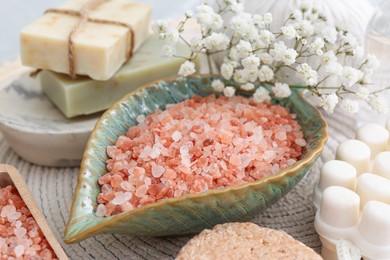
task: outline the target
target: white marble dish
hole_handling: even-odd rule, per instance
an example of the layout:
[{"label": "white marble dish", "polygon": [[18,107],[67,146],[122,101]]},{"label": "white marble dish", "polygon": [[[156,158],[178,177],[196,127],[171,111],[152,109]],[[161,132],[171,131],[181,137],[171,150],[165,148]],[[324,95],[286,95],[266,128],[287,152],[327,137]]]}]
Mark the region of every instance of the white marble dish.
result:
[{"label": "white marble dish", "polygon": [[29,76],[31,71],[19,65],[14,65],[12,69],[9,68],[6,72],[10,76],[6,78],[4,74],[0,78],[0,129],[8,142],[15,152],[24,159],[35,164],[47,166],[79,166],[86,143],[93,128],[101,113],[68,119],[50,102],[40,88],[37,79]]}]

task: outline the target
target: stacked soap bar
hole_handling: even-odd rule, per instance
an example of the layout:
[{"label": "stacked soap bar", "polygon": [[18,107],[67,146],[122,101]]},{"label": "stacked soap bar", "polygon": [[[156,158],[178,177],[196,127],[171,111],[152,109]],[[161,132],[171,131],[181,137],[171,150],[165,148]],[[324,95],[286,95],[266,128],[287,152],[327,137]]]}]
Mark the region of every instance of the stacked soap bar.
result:
[{"label": "stacked soap bar", "polygon": [[[75,80],[66,75],[56,73],[49,71],[44,71],[39,74],[41,85],[43,90],[52,102],[68,117],[73,117],[79,115],[89,114],[106,109],[121,97],[131,91],[142,85],[161,78],[176,75],[182,61],[179,59],[168,59],[162,58],[160,53],[162,45],[157,36],[150,36],[137,52],[134,55],[113,77],[106,81],[96,81],[86,77],[82,77]],[[187,55],[188,49],[184,44],[177,44],[177,55]]]},{"label": "stacked soap bar", "polygon": [[144,3],[137,3],[126,0],[69,0],[57,8],[47,10],[45,14],[23,29],[21,33],[21,58],[24,65],[36,68],[50,70],[71,75],[74,79],[76,75],[86,75],[96,80],[108,80],[136,50],[148,36],[151,17],[151,6]]},{"label": "stacked soap bar", "polygon": [[[359,128],[356,132],[356,139],[343,142],[337,147],[336,160],[327,161],[322,168],[319,182],[314,191],[314,204],[318,210],[315,219],[315,227],[320,236],[323,245],[322,252],[323,259],[337,259],[336,250],[336,244],[341,245],[347,241],[360,250],[360,254],[366,259],[390,259],[390,157],[389,140],[390,122],[387,129],[377,124],[369,123]],[[342,246],[337,249],[342,250]]]}]

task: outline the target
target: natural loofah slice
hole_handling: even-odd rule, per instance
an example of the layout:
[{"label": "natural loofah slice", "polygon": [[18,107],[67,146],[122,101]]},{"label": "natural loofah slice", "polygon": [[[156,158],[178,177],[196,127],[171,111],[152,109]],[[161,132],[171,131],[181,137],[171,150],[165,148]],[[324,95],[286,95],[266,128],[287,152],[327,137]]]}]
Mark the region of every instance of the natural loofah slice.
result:
[{"label": "natural loofah slice", "polygon": [[252,223],[225,223],[227,224],[216,225],[212,230],[206,229],[192,239],[182,248],[177,256],[177,260],[184,260],[231,259],[244,259],[248,260],[252,259],[261,260],[289,259],[310,260],[323,259],[314,250],[306,246],[283,231],[260,227]]}]

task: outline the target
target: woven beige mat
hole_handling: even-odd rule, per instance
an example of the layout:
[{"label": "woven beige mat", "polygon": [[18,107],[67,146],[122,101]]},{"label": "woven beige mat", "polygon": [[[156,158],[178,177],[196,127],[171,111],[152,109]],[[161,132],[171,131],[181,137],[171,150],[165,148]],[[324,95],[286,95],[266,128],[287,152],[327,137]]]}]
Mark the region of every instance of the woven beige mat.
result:
[{"label": "woven beige mat", "polygon": [[[25,178],[28,186],[47,219],[57,238],[62,244],[68,256],[72,259],[173,259],[179,250],[192,236],[187,236],[162,238],[144,237],[138,237],[123,235],[100,235],[72,245],[65,245],[61,238],[63,234],[71,205],[73,191],[77,183],[78,168],[61,168],[41,167],[28,163],[15,154],[9,146],[0,132],[0,162],[15,166]],[[300,183],[285,197],[268,209],[255,217],[251,221],[261,226],[284,230],[292,236],[318,251],[320,250],[321,244],[313,226],[314,212],[312,201],[313,188],[319,176],[320,168],[326,160],[333,159],[336,148],[339,143],[353,137],[356,126],[356,120],[352,117],[338,111],[331,115],[326,115],[326,119],[329,125],[329,139],[320,158]],[[359,116],[360,121],[372,121],[371,112],[364,111]]]}]

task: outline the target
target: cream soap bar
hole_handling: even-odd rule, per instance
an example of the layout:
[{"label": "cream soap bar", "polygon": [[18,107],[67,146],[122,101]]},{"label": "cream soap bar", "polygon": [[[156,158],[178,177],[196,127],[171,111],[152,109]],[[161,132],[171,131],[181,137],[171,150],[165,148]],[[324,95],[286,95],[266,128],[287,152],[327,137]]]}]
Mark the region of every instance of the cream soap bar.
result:
[{"label": "cream soap bar", "polygon": [[[42,88],[51,101],[68,117],[73,117],[78,115],[89,114],[107,109],[109,107],[122,96],[142,85],[161,78],[176,75],[183,60],[176,58],[161,58],[161,48],[163,43],[158,38],[158,36],[151,36],[147,40],[128,62],[110,79],[106,81],[95,81],[85,77],[80,79],[72,80],[69,76],[48,71],[42,71],[39,75]],[[188,49],[184,44],[177,44],[177,55],[187,55]]]},{"label": "cream soap bar", "polygon": [[111,78],[114,74],[149,35],[151,15],[151,8],[150,4],[132,2],[127,0],[69,0],[57,8],[47,10],[45,14],[23,29],[21,33],[21,58],[23,64],[34,68],[45,69],[68,74],[74,78],[76,75],[86,75],[96,80],[106,80]]}]

